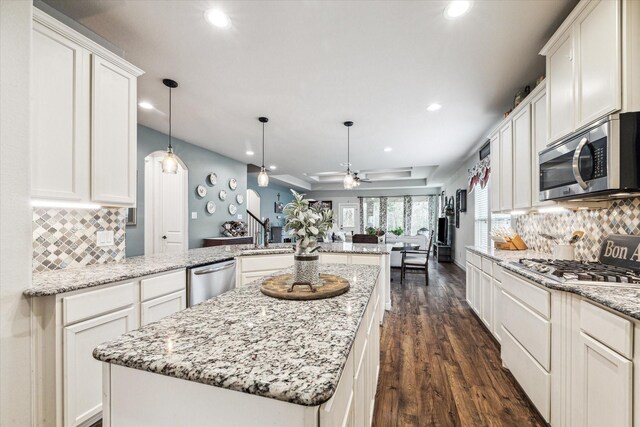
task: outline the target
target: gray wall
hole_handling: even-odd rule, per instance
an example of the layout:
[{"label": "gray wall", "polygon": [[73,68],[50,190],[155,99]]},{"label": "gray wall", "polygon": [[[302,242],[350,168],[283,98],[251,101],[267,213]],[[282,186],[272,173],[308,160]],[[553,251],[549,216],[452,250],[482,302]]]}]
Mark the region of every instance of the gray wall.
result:
[{"label": "gray wall", "polygon": [[[247,165],[237,161],[203,148],[178,139],[173,138],[174,153],[186,164],[188,171],[188,203],[189,248],[202,247],[202,238],[220,236],[220,227],[223,222],[238,218],[228,214],[228,207],[230,203],[236,204],[238,210],[236,215],[241,214],[243,220],[246,220],[246,201],[241,205],[237,204],[235,198],[237,194],[242,194],[246,200],[247,177]],[[137,191],[137,224],[126,228],[126,256],[144,255],[144,219],[145,215],[144,196],[144,161],[146,156],[153,152],[160,150],[166,150],[168,135],[138,124],[138,138],[137,161],[138,178]],[[205,207],[208,200],[213,200],[216,204],[216,212],[212,215],[206,213]],[[194,189],[200,184],[204,185],[208,190],[207,196],[199,198]],[[218,183],[215,187],[210,185],[207,177],[210,172],[215,172],[218,177]],[[236,191],[229,190],[228,182],[233,176],[239,182]],[[227,192],[227,199],[223,202],[218,199],[218,192],[224,188]],[[197,212],[198,219],[191,219],[191,212]]]},{"label": "gray wall", "polygon": [[247,185],[249,189],[255,190],[260,196],[260,213],[262,218],[269,218],[272,225],[284,226],[284,214],[275,214],[274,204],[278,199],[277,195],[280,194],[280,201],[285,205],[293,200],[293,195],[291,192],[289,187],[274,183],[273,183],[271,179],[268,187],[258,187],[257,182],[257,178],[254,176],[249,176]]}]

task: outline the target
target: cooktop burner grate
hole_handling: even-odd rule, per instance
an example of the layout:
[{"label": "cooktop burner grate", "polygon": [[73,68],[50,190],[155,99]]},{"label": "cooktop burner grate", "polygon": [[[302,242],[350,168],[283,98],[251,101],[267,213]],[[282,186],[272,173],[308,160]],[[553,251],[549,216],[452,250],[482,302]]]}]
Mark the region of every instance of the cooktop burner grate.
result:
[{"label": "cooktop burner grate", "polygon": [[598,282],[611,282],[640,284],[640,271],[631,269],[614,266],[597,262],[574,261],[566,260],[538,259],[529,259],[525,258],[519,260],[520,264],[536,272],[545,274],[565,280],[591,281]]}]

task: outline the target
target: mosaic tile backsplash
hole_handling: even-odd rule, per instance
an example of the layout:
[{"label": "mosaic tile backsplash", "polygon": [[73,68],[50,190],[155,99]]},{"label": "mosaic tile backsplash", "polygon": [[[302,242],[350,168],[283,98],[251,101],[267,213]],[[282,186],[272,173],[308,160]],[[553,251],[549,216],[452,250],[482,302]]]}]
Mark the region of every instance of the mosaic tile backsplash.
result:
[{"label": "mosaic tile backsplash", "polygon": [[640,198],[615,200],[610,207],[605,209],[582,210],[560,213],[535,213],[518,216],[515,221],[515,231],[521,235],[530,249],[548,253],[552,253],[553,242],[541,237],[539,233],[544,233],[556,236],[562,236],[565,244],[574,230],[583,230],[585,234],[582,240],[575,245],[576,259],[587,260],[598,260],[600,248],[604,238],[611,234],[623,234],[640,235]]},{"label": "mosaic tile backsplash", "polygon": [[[123,259],[125,255],[125,238],[126,208],[76,209],[52,208],[33,208],[33,254],[32,267],[34,272],[44,271],[102,263]],[[114,230],[114,246],[96,247],[96,232],[103,230]]]}]

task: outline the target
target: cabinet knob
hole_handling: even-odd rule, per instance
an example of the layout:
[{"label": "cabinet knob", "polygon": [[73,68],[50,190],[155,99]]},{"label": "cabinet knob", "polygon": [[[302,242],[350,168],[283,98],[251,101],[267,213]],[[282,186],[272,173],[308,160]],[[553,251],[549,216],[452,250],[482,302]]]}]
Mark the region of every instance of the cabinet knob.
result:
[{"label": "cabinet knob", "polygon": [[168,236],[164,235],[163,234],[162,239],[166,240],[168,238],[166,237]]}]

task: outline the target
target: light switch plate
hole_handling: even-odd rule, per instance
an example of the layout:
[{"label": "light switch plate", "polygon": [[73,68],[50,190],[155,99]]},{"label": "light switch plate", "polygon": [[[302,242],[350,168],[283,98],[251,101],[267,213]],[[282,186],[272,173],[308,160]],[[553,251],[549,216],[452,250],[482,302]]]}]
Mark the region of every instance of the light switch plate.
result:
[{"label": "light switch plate", "polygon": [[96,245],[99,247],[109,246],[113,246],[114,244],[114,234],[113,230],[105,230],[101,231],[97,231],[96,234]]},{"label": "light switch plate", "polygon": [[237,217],[238,220],[242,220],[243,218],[242,214],[238,214]]},{"label": "light switch plate", "polygon": [[197,219],[197,212],[191,212],[191,219]]}]

